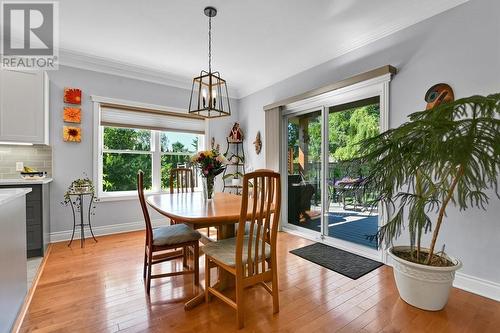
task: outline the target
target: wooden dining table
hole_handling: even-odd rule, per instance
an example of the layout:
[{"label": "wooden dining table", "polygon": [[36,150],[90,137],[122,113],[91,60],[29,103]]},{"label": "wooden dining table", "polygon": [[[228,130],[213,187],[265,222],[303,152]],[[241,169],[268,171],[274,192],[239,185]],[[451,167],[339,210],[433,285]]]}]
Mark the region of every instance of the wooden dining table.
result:
[{"label": "wooden dining table", "polygon": [[[217,227],[218,231],[218,239],[230,238],[235,236],[235,225],[239,220],[241,212],[241,207],[242,197],[234,194],[226,193],[215,193],[214,198],[210,200],[204,200],[202,192],[188,192],[186,193],[160,194],[147,196],[147,203],[159,213],[179,223],[184,223],[189,225],[196,229],[211,227]],[[201,284],[197,286],[198,292],[194,297],[185,303],[185,310],[191,309],[204,301],[204,289]],[[233,276],[225,274],[221,271],[217,285],[222,290],[231,283],[229,280]],[[211,241],[208,237],[204,237],[202,242],[206,242]],[[251,213],[249,206],[249,214]]]}]

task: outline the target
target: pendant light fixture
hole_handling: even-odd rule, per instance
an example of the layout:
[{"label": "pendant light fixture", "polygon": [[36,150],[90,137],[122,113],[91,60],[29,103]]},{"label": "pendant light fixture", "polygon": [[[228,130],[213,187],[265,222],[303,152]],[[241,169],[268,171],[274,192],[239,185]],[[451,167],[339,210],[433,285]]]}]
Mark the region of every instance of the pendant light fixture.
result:
[{"label": "pendant light fixture", "polygon": [[200,71],[200,76],[194,78],[193,81],[189,106],[189,113],[198,115],[207,118],[214,118],[227,116],[231,116],[230,104],[226,82],[224,79],[222,79],[219,72],[212,72],[211,61],[211,43],[212,18],[216,16],[217,10],[213,7],[207,7],[203,10],[208,19],[208,72],[204,70]]}]

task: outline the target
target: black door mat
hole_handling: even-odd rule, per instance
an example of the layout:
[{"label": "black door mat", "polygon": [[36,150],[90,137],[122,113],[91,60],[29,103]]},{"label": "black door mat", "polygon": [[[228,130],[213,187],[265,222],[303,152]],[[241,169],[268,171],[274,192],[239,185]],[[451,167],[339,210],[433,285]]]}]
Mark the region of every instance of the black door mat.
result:
[{"label": "black door mat", "polygon": [[330,246],[320,243],[315,243],[310,245],[290,251],[291,253],[348,277],[355,280],[383,265],[382,263]]}]

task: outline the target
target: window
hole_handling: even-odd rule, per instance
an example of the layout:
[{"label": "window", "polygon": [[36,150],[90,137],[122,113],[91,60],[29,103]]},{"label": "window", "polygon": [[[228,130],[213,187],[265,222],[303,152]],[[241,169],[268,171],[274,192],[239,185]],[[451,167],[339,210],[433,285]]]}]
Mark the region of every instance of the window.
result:
[{"label": "window", "polygon": [[[202,136],[189,133],[169,132],[160,132],[161,158],[161,187],[163,191],[169,189],[170,183],[170,169],[177,167],[188,167],[192,155],[203,147],[203,138]],[[199,182],[195,181],[195,185]]]},{"label": "window", "polygon": [[[95,146],[96,164],[94,176],[98,197],[103,198],[112,197],[135,196],[137,171],[141,169],[144,173],[144,185],[146,190],[152,193],[156,192],[167,191],[169,187],[170,169],[178,167],[190,167],[190,157],[196,152],[205,148],[204,120],[182,115],[175,115],[170,112],[156,111],[147,111],[108,105],[94,101],[96,118],[100,120],[95,122]],[[199,184],[196,178],[195,184]]]},{"label": "window", "polygon": [[102,188],[104,192],[108,192],[131,191],[136,189],[136,177],[138,169],[144,171],[144,183],[146,189],[152,189],[152,158],[153,154],[152,145],[152,131],[143,129],[122,128],[110,127],[103,127],[102,181]]}]

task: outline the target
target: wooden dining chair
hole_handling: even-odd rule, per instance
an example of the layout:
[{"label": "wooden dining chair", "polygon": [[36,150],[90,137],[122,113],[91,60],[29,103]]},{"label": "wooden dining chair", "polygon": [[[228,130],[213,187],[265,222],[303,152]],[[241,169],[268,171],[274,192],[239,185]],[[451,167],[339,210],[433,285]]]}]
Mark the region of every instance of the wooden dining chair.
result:
[{"label": "wooden dining chair", "polygon": [[[194,186],[195,182],[194,181],[193,170],[189,168],[175,168],[171,170],[169,181],[170,183],[170,194],[177,193],[185,193],[194,191]],[[206,230],[207,237],[210,237],[210,227],[207,227]],[[178,221],[171,220],[172,224],[176,224]]]},{"label": "wooden dining chair", "polygon": [[[259,170],[244,175],[243,182],[242,203],[240,217],[238,224],[238,231],[236,237],[222,240],[204,245],[203,250],[206,256],[205,269],[205,294],[206,302],[210,302],[210,296],[214,295],[236,309],[237,314],[238,328],[242,328],[244,324],[244,289],[257,284],[263,286],[272,296],[274,313],[279,312],[278,278],[276,246],[281,204],[281,197],[280,174],[269,170]],[[235,276],[236,284],[236,301],[232,300],[210,285],[210,270],[213,266],[226,271]],[[249,183],[251,188],[253,193],[249,194]],[[248,234],[244,231],[249,224]],[[267,284],[270,280],[272,283],[271,287]]]},{"label": "wooden dining chair", "polygon": [[194,183],[193,170],[188,168],[175,168],[171,169],[169,181],[170,183],[170,193],[175,193],[175,189],[179,193],[189,192],[189,189],[192,193],[194,190]]},{"label": "wooden dining chair", "polygon": [[[137,187],[140,204],[142,209],[146,226],[145,254],[144,261],[143,276],[146,282],[146,289],[149,296],[150,293],[151,279],[169,277],[179,275],[193,274],[195,286],[199,284],[199,240],[201,237],[200,233],[196,231],[184,224],[167,225],[153,229],[145,199],[143,187],[143,172],[139,171],[137,175]],[[152,275],[152,266],[163,262],[172,260],[177,258],[183,258],[183,270],[179,271]],[[193,262],[191,267],[185,264],[187,261],[188,251],[177,250],[191,248],[193,253]]]}]

